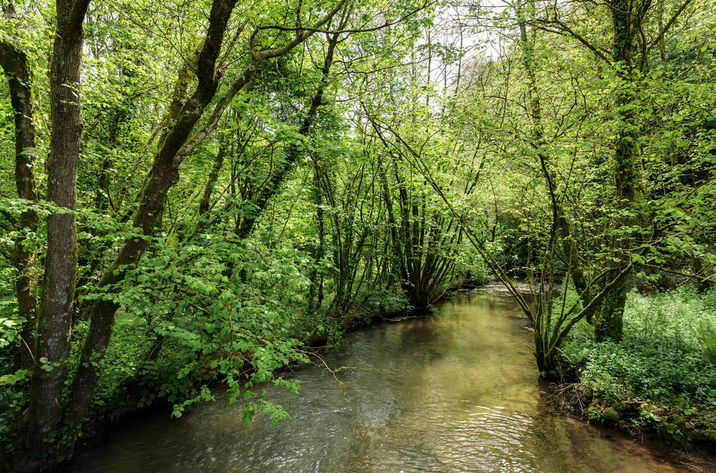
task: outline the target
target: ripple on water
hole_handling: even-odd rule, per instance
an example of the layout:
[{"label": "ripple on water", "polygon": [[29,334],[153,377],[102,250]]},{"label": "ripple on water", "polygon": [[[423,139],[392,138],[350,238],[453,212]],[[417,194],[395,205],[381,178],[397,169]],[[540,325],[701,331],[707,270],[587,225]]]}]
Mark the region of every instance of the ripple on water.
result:
[{"label": "ripple on water", "polygon": [[261,414],[248,426],[241,422],[241,405],[228,406],[226,402],[203,405],[180,419],[169,419],[167,413],[157,413],[112,434],[107,439],[87,452],[81,452],[66,472],[200,473],[369,472],[472,472],[601,473],[662,472],[679,470],[629,448],[627,444],[609,441],[578,422],[542,413],[536,409],[539,393],[530,335],[519,328],[518,307],[504,297],[470,294],[439,307],[435,317],[374,326],[348,335],[344,348],[323,357],[332,367],[355,367],[338,373],[346,395],[337,389],[333,377],[322,369],[303,367],[288,375],[301,381],[302,391],[299,395],[271,388],[269,400],[283,406],[293,417],[274,426]]}]

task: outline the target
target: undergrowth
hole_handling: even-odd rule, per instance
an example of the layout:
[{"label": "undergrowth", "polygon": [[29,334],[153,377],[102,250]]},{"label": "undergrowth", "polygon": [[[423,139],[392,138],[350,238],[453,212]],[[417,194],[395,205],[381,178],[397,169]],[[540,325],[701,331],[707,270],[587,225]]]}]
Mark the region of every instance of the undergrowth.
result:
[{"label": "undergrowth", "polygon": [[580,322],[562,347],[562,358],[579,372],[578,392],[586,415],[593,419],[612,424],[621,423],[633,427],[654,429],[663,436],[674,440],[703,442],[712,449],[716,438],[716,305],[716,292],[701,295],[688,288],[680,288],[673,291],[649,295],[634,293],[629,294],[624,316],[624,336],[621,342],[593,342],[593,328],[584,321]]}]

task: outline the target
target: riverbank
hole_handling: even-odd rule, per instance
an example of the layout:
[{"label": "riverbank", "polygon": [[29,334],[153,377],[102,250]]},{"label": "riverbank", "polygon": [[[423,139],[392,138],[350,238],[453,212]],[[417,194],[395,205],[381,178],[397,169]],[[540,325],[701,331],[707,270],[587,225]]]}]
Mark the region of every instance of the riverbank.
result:
[{"label": "riverbank", "polygon": [[683,420],[681,425],[687,428],[692,427],[690,436],[684,438],[681,434],[675,434],[668,422],[669,412],[663,411],[663,417],[659,417],[661,425],[644,425],[634,421],[642,415],[644,403],[635,402],[613,403],[603,397],[590,395],[579,382],[550,382],[549,387],[549,403],[556,410],[573,418],[590,423],[595,428],[604,429],[602,435],[610,436],[609,431],[620,433],[632,439],[639,444],[654,452],[661,452],[673,462],[687,466],[696,471],[708,473],[716,473],[716,455],[709,453],[709,447],[714,446],[708,441],[700,441],[699,428],[704,426],[703,422]]},{"label": "riverbank", "polygon": [[[655,406],[647,402],[618,400],[591,391],[578,381],[568,382],[563,378],[563,382],[549,382],[548,402],[554,409],[573,418],[588,422],[595,427],[615,431],[628,436],[638,443],[653,451],[662,451],[671,461],[685,465],[699,472],[716,473],[716,456],[713,452],[714,444],[711,440],[705,439],[704,433],[713,428],[713,419],[709,420],[698,416],[685,417],[676,410],[670,410],[668,405],[662,404]],[[646,422],[647,413],[651,414],[652,421]],[[705,413],[706,416],[713,417],[713,413]]]},{"label": "riverbank", "polygon": [[698,294],[686,288],[670,292],[651,295],[630,294],[624,317],[624,338],[619,342],[593,343],[588,324],[579,324],[562,348],[559,371],[555,374],[552,387],[554,404],[563,411],[596,424],[608,426],[638,439],[651,439],[665,446],[683,463],[693,467],[697,471],[716,471],[716,366],[712,352],[716,328],[714,309],[715,294]]}]

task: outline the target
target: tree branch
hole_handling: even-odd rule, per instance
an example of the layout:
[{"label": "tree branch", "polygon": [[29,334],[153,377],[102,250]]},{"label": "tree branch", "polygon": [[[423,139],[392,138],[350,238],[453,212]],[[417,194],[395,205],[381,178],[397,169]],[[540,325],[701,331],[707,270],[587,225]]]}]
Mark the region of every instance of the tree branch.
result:
[{"label": "tree branch", "polygon": [[677,19],[686,8],[693,0],[686,0],[681,6],[674,14],[663,28],[659,33],[657,37],[649,44],[653,46],[657,44],[663,39],[663,37]]},{"label": "tree branch", "polygon": [[[534,27],[544,31],[566,36],[570,36],[580,42],[601,59],[611,66],[612,62],[605,54],[578,33],[574,31],[561,21],[557,20],[550,21],[544,20],[536,20],[533,24]],[[552,24],[559,27],[559,29],[551,29],[546,26],[548,24]]]}]

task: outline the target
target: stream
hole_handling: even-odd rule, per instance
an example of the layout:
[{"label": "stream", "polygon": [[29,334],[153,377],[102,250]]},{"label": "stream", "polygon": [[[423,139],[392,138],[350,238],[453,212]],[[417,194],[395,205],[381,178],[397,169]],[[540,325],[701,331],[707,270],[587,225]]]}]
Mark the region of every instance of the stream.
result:
[{"label": "stream", "polygon": [[273,426],[265,415],[259,414],[249,426],[241,422],[241,405],[230,406],[217,394],[217,402],[200,405],[180,419],[171,419],[167,411],[156,411],[109,433],[90,448],[79,450],[65,473],[152,472],[524,472],[653,472],[692,471],[642,447],[640,442],[557,415],[542,407],[537,369],[532,352],[532,335],[523,329],[519,307],[508,297],[488,288],[453,297],[434,310],[434,316],[373,325],[347,335],[341,349],[328,352],[323,359],[333,368],[347,367],[335,375],[342,384],[342,393],[331,373],[317,366],[301,366],[286,375],[301,380],[300,396],[275,387],[269,390],[269,400],[282,406],[292,417]]}]

